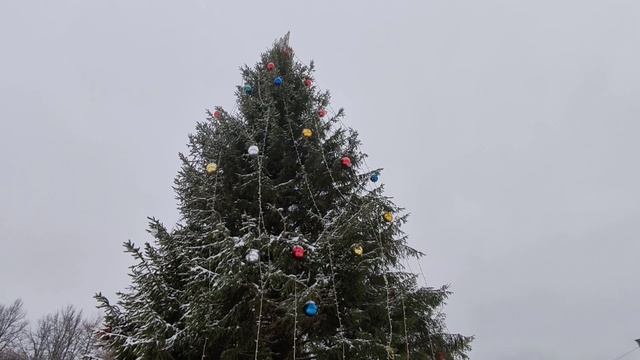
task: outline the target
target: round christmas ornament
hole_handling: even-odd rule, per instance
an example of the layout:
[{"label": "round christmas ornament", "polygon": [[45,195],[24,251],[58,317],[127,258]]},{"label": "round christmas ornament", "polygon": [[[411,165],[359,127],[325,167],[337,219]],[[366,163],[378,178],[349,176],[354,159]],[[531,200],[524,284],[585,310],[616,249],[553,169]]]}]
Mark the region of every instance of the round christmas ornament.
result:
[{"label": "round christmas ornament", "polygon": [[250,249],[247,253],[245,257],[246,262],[250,264],[255,264],[259,262],[260,256],[259,250],[255,249]]},{"label": "round christmas ornament", "polygon": [[214,111],[213,115],[215,119],[220,120],[222,116],[222,115],[221,111],[217,110],[215,111]]},{"label": "round christmas ornament", "polygon": [[318,314],[318,310],[319,310],[318,306],[314,301],[310,300],[305,303],[303,307],[303,310],[306,316],[310,317],[314,317]]},{"label": "round christmas ornament", "polygon": [[379,180],[379,174],[377,173],[375,173],[370,176],[370,180],[375,183],[376,182]]},{"label": "round christmas ornament", "polygon": [[325,109],[320,109],[318,112],[318,116],[321,118],[323,118],[326,114],[327,113]]},{"label": "round christmas ornament", "polygon": [[446,360],[446,354],[443,352],[439,352],[438,355],[438,360]]},{"label": "round christmas ornament", "polygon": [[305,128],[304,130],[303,128],[302,135],[306,138],[311,138],[313,134],[312,130],[307,128]]},{"label": "round christmas ornament", "polygon": [[363,255],[364,251],[363,247],[362,245],[358,243],[359,244],[354,244],[352,247],[352,251],[354,255],[359,257]]},{"label": "round christmas ornament", "polygon": [[347,156],[345,156],[341,158],[341,165],[345,168],[350,168],[352,167],[352,163],[351,159]]},{"label": "round christmas ornament", "polygon": [[246,84],[245,86],[244,84],[243,90],[244,88],[244,93],[248,95],[251,95],[253,90],[252,91],[252,86],[248,84]]},{"label": "round christmas ornament", "polygon": [[218,169],[218,168],[217,164],[213,163],[210,163],[206,165],[206,170],[208,174],[212,174],[216,172]]},{"label": "round christmas ornament", "polygon": [[267,65],[267,70],[269,71],[273,71],[275,68],[275,64],[273,62],[269,62]]},{"label": "round christmas ornament", "polygon": [[254,145],[251,145],[248,149],[247,151],[250,156],[254,156],[258,155],[259,151],[259,150],[258,146]]},{"label": "round christmas ornament", "polygon": [[304,80],[304,82],[305,86],[309,88],[313,85],[313,81],[310,79],[308,78]]},{"label": "round christmas ornament", "polygon": [[303,247],[298,245],[294,245],[292,249],[292,256],[297,260],[302,260],[304,259],[305,251]]},{"label": "round christmas ornament", "polygon": [[280,76],[279,76],[274,79],[274,85],[278,87],[282,85],[284,81],[284,79]]},{"label": "round christmas ornament", "polygon": [[394,218],[393,213],[388,211],[383,214],[383,217],[386,222],[392,222]]}]

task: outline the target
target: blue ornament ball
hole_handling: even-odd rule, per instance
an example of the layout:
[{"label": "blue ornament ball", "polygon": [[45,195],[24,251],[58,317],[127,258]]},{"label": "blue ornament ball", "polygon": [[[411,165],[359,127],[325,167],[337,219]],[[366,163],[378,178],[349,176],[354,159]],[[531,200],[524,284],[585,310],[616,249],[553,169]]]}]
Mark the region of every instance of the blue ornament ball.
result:
[{"label": "blue ornament ball", "polygon": [[244,90],[245,94],[250,95],[252,94],[252,86],[248,84],[246,85],[244,85]]},{"label": "blue ornament ball", "polygon": [[379,174],[377,173],[375,173],[370,176],[370,180],[375,183],[376,182],[379,180]]},{"label": "blue ornament ball", "polygon": [[306,316],[311,317],[315,317],[318,313],[318,305],[313,301],[309,301],[304,304],[303,309],[304,312]]},{"label": "blue ornament ball", "polygon": [[280,76],[279,76],[275,78],[274,81],[275,86],[280,86],[282,85],[284,81],[282,77]]}]

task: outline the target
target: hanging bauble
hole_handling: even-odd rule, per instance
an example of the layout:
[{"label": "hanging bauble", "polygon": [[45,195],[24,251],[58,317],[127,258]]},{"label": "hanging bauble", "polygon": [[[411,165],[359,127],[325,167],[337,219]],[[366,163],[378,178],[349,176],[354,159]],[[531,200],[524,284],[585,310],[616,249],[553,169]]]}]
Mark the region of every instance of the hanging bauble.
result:
[{"label": "hanging bauble", "polygon": [[354,255],[359,257],[363,255],[364,251],[364,249],[362,245],[358,243],[351,246],[353,247],[351,248]]},{"label": "hanging bauble", "polygon": [[384,221],[385,220],[387,222],[392,222],[394,218],[393,213],[388,211],[383,214]]},{"label": "hanging bauble", "polygon": [[446,360],[446,354],[443,352],[439,352],[438,355],[438,360]]},{"label": "hanging bauble", "polygon": [[327,113],[325,109],[320,109],[318,112],[318,116],[321,118],[323,118],[326,114]]},{"label": "hanging bauble", "polygon": [[278,87],[282,85],[284,81],[284,79],[280,76],[279,76],[274,79],[274,85]]},{"label": "hanging bauble", "polygon": [[258,146],[254,145],[251,145],[248,149],[247,151],[250,156],[254,156],[258,155],[259,151],[259,150]]},{"label": "hanging bauble", "polygon": [[247,84],[245,85],[244,85],[243,89],[245,94],[250,95],[251,95],[253,90],[251,85]]},{"label": "hanging bauble", "polygon": [[298,260],[302,260],[304,259],[305,251],[303,247],[298,245],[294,245],[292,249],[292,255],[294,259]]},{"label": "hanging bauble", "polygon": [[250,249],[245,256],[245,259],[247,263],[251,264],[255,264],[259,262],[260,256],[259,250],[255,249]]},{"label": "hanging bauble", "polygon": [[294,204],[293,204],[291,205],[287,208],[287,211],[290,213],[296,212],[299,208],[298,205]]},{"label": "hanging bauble", "polygon": [[210,163],[206,165],[206,170],[208,174],[212,174],[216,172],[218,169],[218,168],[217,164],[213,163]]},{"label": "hanging bauble", "polygon": [[351,159],[347,156],[345,156],[341,158],[341,165],[345,168],[350,168],[352,167],[352,163]]},{"label": "hanging bauble", "polygon": [[310,300],[305,303],[303,307],[303,310],[306,316],[310,317],[314,317],[318,314],[318,310],[319,310],[318,306],[314,301]]},{"label": "hanging bauble", "polygon": [[214,111],[213,115],[215,119],[220,120],[222,116],[222,115],[221,111],[217,110],[215,111]]},{"label": "hanging bauble", "polygon": [[302,135],[306,138],[311,138],[313,134],[312,130],[307,128],[305,128],[304,130],[303,128]]},{"label": "hanging bauble", "polygon": [[370,177],[370,180],[375,183],[376,182],[379,180],[379,173],[375,172],[377,173],[373,173]]},{"label": "hanging bauble", "polygon": [[308,78],[304,80],[304,82],[305,86],[309,88],[313,85],[313,81],[310,79]]},{"label": "hanging bauble", "polygon": [[275,68],[275,64],[273,62],[269,62],[267,65],[267,70],[269,71],[273,71]]}]

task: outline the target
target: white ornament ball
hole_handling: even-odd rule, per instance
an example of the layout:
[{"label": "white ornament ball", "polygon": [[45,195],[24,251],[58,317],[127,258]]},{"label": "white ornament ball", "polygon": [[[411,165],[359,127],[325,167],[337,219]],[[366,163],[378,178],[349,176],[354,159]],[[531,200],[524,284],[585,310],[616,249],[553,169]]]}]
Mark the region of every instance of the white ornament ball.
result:
[{"label": "white ornament ball", "polygon": [[248,251],[245,257],[245,260],[250,264],[254,264],[258,262],[260,258],[260,255],[259,250],[255,249],[252,249]]},{"label": "white ornament ball", "polygon": [[259,150],[258,146],[254,145],[253,145],[248,148],[248,154],[252,156],[254,156],[258,155],[259,151]]}]

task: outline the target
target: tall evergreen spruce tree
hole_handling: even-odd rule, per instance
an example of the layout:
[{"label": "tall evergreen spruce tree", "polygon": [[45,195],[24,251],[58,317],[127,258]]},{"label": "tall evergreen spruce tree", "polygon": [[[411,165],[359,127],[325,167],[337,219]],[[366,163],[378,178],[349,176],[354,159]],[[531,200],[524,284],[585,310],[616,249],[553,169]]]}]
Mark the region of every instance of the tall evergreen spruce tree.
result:
[{"label": "tall evergreen spruce tree", "polygon": [[464,359],[472,338],[447,333],[440,307],[449,294],[447,288],[419,288],[417,275],[403,271],[406,259],[423,255],[409,246],[400,228],[407,218],[376,183],[379,170],[367,170],[356,132],[341,125],[342,110],[328,115],[330,95],[312,85],[313,67],[296,62],[286,36],[265,53],[255,67],[242,69],[244,84],[236,90],[239,114],[229,113],[218,107],[189,137],[189,154],[179,154],[183,165],[174,183],[182,219],[172,231],[153,218],[149,230],[155,241],[139,248],[129,241],[124,245],[136,260],[131,269],[132,286],[113,305],[101,294],[95,295],[105,314],[104,345],[121,359]]}]

